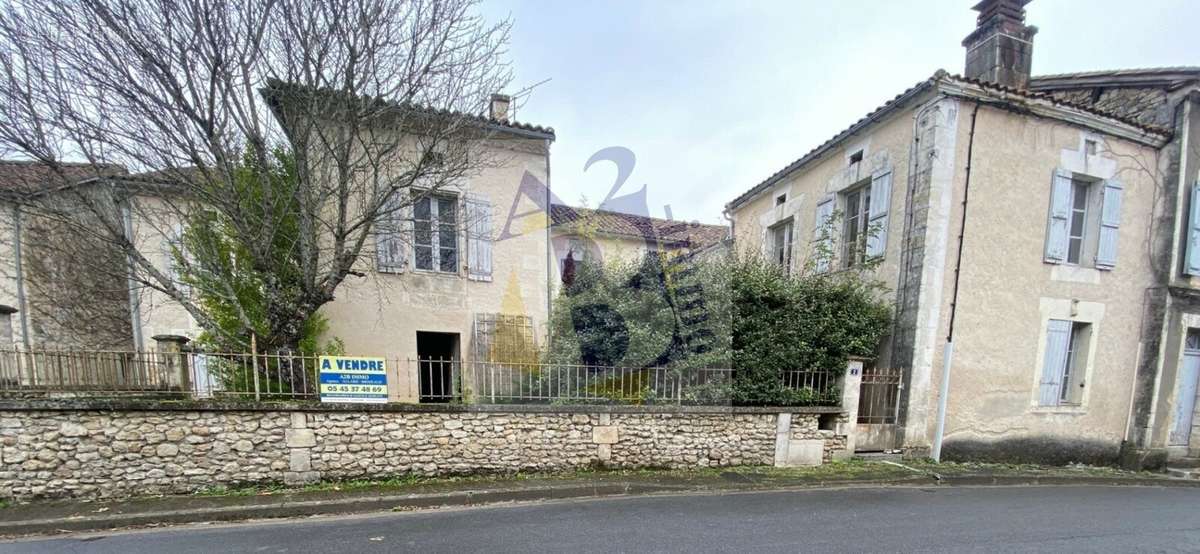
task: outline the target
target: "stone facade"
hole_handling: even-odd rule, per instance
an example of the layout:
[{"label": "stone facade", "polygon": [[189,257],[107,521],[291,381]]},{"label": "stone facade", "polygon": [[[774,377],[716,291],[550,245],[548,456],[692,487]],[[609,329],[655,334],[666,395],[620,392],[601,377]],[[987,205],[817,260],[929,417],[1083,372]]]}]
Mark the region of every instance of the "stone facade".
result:
[{"label": "stone facade", "polygon": [[785,438],[820,440],[826,462],[845,449],[846,436],[818,428],[821,417],[844,418],[844,414],[784,413],[752,409],[587,408],[577,407],[552,411],[543,407],[494,409],[453,407],[425,408],[411,406],[353,409],[313,406],[283,410],[257,410],[225,405],[147,409],[38,409],[36,404],[12,402],[0,409],[0,498],[113,498],[150,494],[187,493],[210,487],[282,482],[295,484],[326,480],[382,478],[406,474],[437,475],[568,470],[591,467],[635,468],[642,467],[677,468],[779,464],[777,422],[790,422]]}]

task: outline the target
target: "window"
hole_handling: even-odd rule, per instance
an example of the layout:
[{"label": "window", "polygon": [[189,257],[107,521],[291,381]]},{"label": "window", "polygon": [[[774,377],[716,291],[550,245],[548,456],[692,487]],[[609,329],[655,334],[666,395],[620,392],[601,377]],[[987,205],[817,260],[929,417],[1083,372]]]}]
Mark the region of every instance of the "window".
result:
[{"label": "window", "polygon": [[845,224],[843,236],[845,248],[844,253],[845,267],[852,267],[863,262],[865,258],[865,245],[869,233],[870,185],[856,189],[846,194],[845,213]]},{"label": "window", "polygon": [[785,204],[786,202],[787,196],[788,195],[784,194],[777,197],[776,197],[775,201],[775,205],[777,206],[781,206]]},{"label": "window", "polygon": [[13,324],[13,314],[17,311],[9,306],[0,305],[0,348],[11,348],[14,344],[15,338]]},{"label": "window", "polygon": [[773,261],[785,269],[785,271],[790,269],[791,262],[793,221],[789,219],[770,228],[771,246],[771,256]]},{"label": "window", "polygon": [[849,158],[849,165],[853,165],[862,161],[863,157],[863,151],[859,150],[852,154]]},{"label": "window", "polygon": [[1116,179],[1102,180],[1058,168],[1054,174],[1051,187],[1050,204],[1044,258],[1046,263],[1086,266],[1107,271],[1114,270],[1117,258],[1122,205],[1123,185]]},{"label": "window", "polygon": [[1089,183],[1076,180],[1072,182],[1071,214],[1069,228],[1067,264],[1079,264],[1085,247],[1085,243],[1088,238],[1085,231],[1088,227],[1089,199]]},{"label": "window", "polygon": [[1081,399],[1087,361],[1088,349],[1091,339],[1091,324],[1084,322],[1053,320],[1048,321],[1045,357],[1040,386],[1039,405],[1046,406],[1078,405]]},{"label": "window", "polygon": [[457,200],[453,197],[438,196],[424,196],[415,200],[413,207],[415,264],[417,269],[431,270],[450,273],[458,273]]}]

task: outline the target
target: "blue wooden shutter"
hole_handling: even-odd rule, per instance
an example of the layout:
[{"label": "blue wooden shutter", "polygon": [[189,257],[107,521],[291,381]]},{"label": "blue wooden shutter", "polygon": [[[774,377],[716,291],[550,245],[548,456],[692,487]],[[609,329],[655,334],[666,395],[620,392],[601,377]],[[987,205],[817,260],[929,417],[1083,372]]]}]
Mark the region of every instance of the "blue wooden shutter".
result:
[{"label": "blue wooden shutter", "polygon": [[1192,186],[1187,238],[1186,253],[1185,273],[1189,275],[1200,276],[1200,180]]},{"label": "blue wooden shutter", "polygon": [[401,273],[406,269],[408,260],[405,231],[406,227],[405,207],[401,205],[401,192],[396,191],[385,201],[383,209],[385,213],[378,218],[375,224],[376,265],[378,272],[391,273]]},{"label": "blue wooden shutter", "polygon": [[1097,269],[1110,270],[1115,267],[1118,251],[1118,231],[1121,217],[1123,185],[1113,178],[1103,183],[1102,207],[1100,221],[1100,228],[1096,264]]},{"label": "blue wooden shutter", "polygon": [[468,276],[470,280],[487,281],[492,281],[492,204],[483,198],[468,197],[466,201],[468,256]]},{"label": "blue wooden shutter", "polygon": [[829,227],[829,223],[833,215],[834,205],[834,199],[830,197],[817,204],[814,227],[814,239],[818,246],[824,246],[818,254],[814,268],[816,272],[827,272],[830,268],[833,240],[832,231]]},{"label": "blue wooden shutter", "polygon": [[1072,321],[1051,319],[1047,323],[1046,346],[1039,391],[1039,404],[1045,406],[1059,405],[1062,385],[1062,379],[1067,362],[1072,325]]},{"label": "blue wooden shutter", "polygon": [[888,226],[892,177],[892,172],[888,170],[874,175],[871,182],[868,230],[868,236],[866,240],[866,255],[871,258],[885,255],[888,235]]},{"label": "blue wooden shutter", "polygon": [[1050,263],[1062,263],[1066,260],[1069,236],[1069,223],[1072,187],[1071,172],[1060,169],[1055,171],[1052,181],[1049,213],[1044,260]]}]

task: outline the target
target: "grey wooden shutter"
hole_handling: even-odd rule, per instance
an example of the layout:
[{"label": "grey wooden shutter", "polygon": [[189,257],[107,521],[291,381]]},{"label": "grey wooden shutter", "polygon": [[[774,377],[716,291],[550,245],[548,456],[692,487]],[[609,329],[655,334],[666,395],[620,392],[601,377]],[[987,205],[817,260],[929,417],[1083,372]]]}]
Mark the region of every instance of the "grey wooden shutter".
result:
[{"label": "grey wooden shutter", "polygon": [[1039,405],[1050,406],[1058,405],[1061,393],[1062,379],[1067,362],[1072,322],[1067,320],[1050,319],[1047,326],[1045,354],[1039,390]]},{"label": "grey wooden shutter", "polygon": [[1191,201],[1188,225],[1186,253],[1185,273],[1189,275],[1200,276],[1200,180],[1192,186]]},{"label": "grey wooden shutter", "polygon": [[1063,263],[1066,259],[1068,248],[1072,185],[1071,172],[1059,169],[1054,172],[1052,181],[1049,216],[1048,221],[1044,260],[1050,263]]},{"label": "grey wooden shutter", "polygon": [[401,202],[401,192],[396,191],[386,201],[383,209],[386,213],[375,222],[376,263],[377,271],[385,273],[401,273],[406,269],[408,261],[405,232],[407,227],[406,209],[400,206]]},{"label": "grey wooden shutter", "polygon": [[818,273],[829,271],[830,267],[833,241],[832,230],[827,227],[833,215],[834,205],[834,198],[830,197],[817,204],[814,225],[814,238],[817,244],[823,247],[816,260],[815,269]]},{"label": "grey wooden shutter", "polygon": [[468,197],[466,201],[467,227],[468,259],[469,267],[468,276],[470,280],[487,281],[492,281],[492,204],[485,199],[474,197]]},{"label": "grey wooden shutter", "polygon": [[866,256],[871,258],[885,255],[888,236],[888,228],[892,172],[888,170],[874,175],[871,183],[868,228],[868,236],[866,240]]},{"label": "grey wooden shutter", "polygon": [[1118,233],[1121,215],[1123,187],[1121,183],[1113,178],[1103,183],[1102,202],[1098,247],[1095,265],[1097,269],[1110,270],[1115,267],[1118,251]]}]

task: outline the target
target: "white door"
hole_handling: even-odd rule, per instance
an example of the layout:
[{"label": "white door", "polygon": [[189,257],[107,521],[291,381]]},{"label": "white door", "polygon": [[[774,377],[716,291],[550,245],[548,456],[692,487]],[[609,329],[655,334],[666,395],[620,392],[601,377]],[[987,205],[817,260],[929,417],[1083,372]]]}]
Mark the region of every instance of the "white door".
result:
[{"label": "white door", "polygon": [[1187,445],[1189,441],[1197,393],[1197,384],[1200,377],[1200,334],[1193,331],[1188,334],[1186,342],[1183,362],[1179,376],[1173,422],[1169,441],[1171,445]]}]

